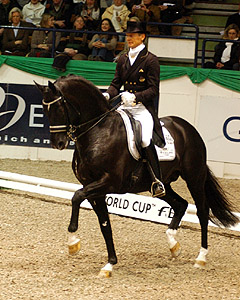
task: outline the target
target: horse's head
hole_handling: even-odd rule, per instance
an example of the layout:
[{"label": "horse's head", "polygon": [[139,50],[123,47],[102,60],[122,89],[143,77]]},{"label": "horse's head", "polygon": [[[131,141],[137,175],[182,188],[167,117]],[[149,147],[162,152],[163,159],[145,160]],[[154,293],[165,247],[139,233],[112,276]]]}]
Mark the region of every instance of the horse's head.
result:
[{"label": "horse's head", "polygon": [[43,103],[43,108],[44,112],[48,118],[50,126],[49,125],[50,131],[50,138],[52,147],[61,150],[65,149],[68,145],[69,139],[67,133],[68,128],[69,124],[68,116],[66,111],[66,107],[64,103],[64,98],[60,91],[55,86],[52,82],[49,81],[47,86],[45,86],[35,83],[38,88],[41,92],[43,96],[42,105]]},{"label": "horse's head", "polygon": [[54,83],[48,82],[48,86],[43,86],[36,84],[38,88],[43,94],[43,105],[44,111],[48,118],[50,124],[51,142],[53,147],[61,150],[66,148],[70,137],[75,142],[79,136],[89,131],[93,124],[109,112],[109,105],[99,89],[90,82],[79,76],[73,75],[69,75],[65,77],[61,77]]}]

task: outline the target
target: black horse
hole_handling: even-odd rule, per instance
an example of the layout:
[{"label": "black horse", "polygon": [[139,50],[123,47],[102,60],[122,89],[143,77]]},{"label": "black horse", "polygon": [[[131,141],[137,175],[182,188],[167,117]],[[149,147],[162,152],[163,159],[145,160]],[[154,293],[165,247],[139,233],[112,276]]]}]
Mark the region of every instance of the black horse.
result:
[{"label": "black horse", "polygon": [[[73,171],[83,188],[75,192],[72,201],[72,214],[68,230],[71,234],[77,231],[80,205],[84,199],[88,199],[98,217],[102,233],[106,243],[108,254],[108,262],[100,273],[109,276],[112,270],[112,266],[117,263],[117,259],[114,247],[111,228],[105,199],[106,193],[136,193],[150,190],[151,184],[151,177],[144,161],[137,161],[130,154],[127,146],[126,131],[120,114],[110,107],[100,90],[84,78],[73,75],[61,77],[53,83],[49,82],[47,86],[37,85],[43,95],[43,108],[49,120],[52,147],[61,150],[66,148],[70,139],[75,140],[75,149],[72,164]],[[198,267],[205,266],[208,245],[207,240],[208,220],[212,220],[215,224],[227,227],[236,224],[239,220],[231,213],[231,206],[216,179],[209,169],[206,163],[206,149],[202,139],[194,127],[181,118],[172,116],[161,118],[173,138],[176,150],[176,158],[169,162],[161,162],[163,180],[166,190],[166,195],[162,198],[174,209],[174,215],[167,231],[167,238],[172,255],[176,257],[180,252],[180,246],[175,237],[180,222],[189,204],[171,188],[171,182],[176,181],[180,175],[186,182],[189,190],[195,202],[201,229],[201,249],[194,265]],[[70,249],[72,253],[79,250],[79,240],[73,235],[70,242]]]}]

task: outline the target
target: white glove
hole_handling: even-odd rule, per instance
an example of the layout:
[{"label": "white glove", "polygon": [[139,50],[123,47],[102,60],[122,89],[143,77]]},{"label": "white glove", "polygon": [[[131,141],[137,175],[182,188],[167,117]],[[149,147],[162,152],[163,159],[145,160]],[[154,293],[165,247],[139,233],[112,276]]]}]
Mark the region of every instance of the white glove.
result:
[{"label": "white glove", "polygon": [[123,92],[121,95],[121,99],[123,103],[123,105],[128,106],[135,106],[136,104],[136,96],[132,93],[127,92]]},{"label": "white glove", "polygon": [[110,98],[110,97],[109,93],[104,92],[104,93],[101,94],[106,98],[107,102]]}]

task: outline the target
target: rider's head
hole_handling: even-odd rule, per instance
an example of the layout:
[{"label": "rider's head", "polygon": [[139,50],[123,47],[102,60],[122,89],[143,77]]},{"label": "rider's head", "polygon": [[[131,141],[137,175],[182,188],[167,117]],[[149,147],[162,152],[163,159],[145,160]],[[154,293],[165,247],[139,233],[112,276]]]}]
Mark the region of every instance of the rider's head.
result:
[{"label": "rider's head", "polygon": [[146,23],[142,22],[127,21],[126,39],[129,47],[133,49],[143,43],[146,37]]}]

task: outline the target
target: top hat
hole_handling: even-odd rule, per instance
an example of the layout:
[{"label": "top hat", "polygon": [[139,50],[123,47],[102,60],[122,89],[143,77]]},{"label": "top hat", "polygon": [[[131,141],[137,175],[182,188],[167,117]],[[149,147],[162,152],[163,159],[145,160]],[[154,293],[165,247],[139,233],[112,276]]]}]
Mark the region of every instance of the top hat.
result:
[{"label": "top hat", "polygon": [[129,21],[128,20],[127,25],[126,33],[145,33],[146,35],[146,23],[144,22],[139,22]]}]

